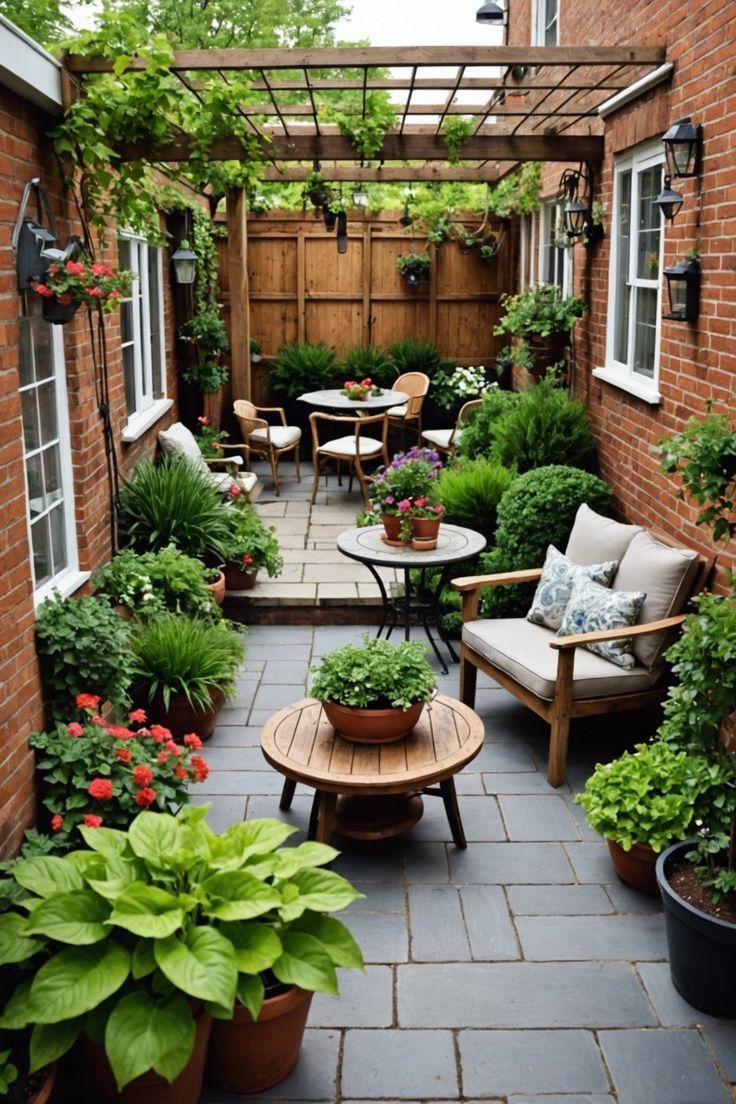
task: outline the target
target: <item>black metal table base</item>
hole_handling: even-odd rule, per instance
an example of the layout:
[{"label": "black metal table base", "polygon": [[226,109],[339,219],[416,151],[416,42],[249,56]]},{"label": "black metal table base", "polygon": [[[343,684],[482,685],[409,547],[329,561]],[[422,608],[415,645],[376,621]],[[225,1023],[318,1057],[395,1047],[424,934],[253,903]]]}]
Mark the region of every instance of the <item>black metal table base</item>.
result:
[{"label": "black metal table base", "polygon": [[[441,654],[436,640],[431,631],[432,626],[436,627],[438,636],[447,649],[452,661],[457,663],[459,659],[448,636],[443,630],[441,622],[440,595],[447,581],[447,571],[443,569],[438,585],[433,589],[428,587],[426,581],[426,568],[404,568],[404,594],[402,598],[391,598],[387,592],[383,580],[375,566],[369,562],[363,561],[371,573],[378,586],[382,601],[382,618],[376,636],[380,639],[390,614],[391,618],[386,633],[386,639],[390,638],[392,632],[398,626],[400,617],[403,622],[405,640],[409,640],[411,624],[421,624],[441,667],[441,674],[448,675],[448,668]],[[413,596],[410,575],[411,570],[419,571],[421,580],[417,591]]]}]

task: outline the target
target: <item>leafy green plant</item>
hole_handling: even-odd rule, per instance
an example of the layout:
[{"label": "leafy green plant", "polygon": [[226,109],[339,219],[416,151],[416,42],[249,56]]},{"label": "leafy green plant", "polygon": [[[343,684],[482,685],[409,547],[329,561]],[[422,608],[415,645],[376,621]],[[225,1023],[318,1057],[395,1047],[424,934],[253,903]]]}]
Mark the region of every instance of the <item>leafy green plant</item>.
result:
[{"label": "leafy green plant", "polygon": [[221,359],[229,350],[225,327],[216,304],[205,302],[192,319],[185,323],[180,330],[181,339],[192,344],[194,349],[194,357],[183,373],[184,380],[198,387],[202,394],[214,394],[219,392],[229,376],[228,369]]},{"label": "leafy green plant", "polygon": [[507,334],[521,338],[528,338],[538,335],[545,338],[554,333],[567,333],[588,308],[582,299],[572,296],[561,297],[558,286],[549,284],[539,284],[531,286],[515,296],[504,295],[501,299],[505,312],[494,329],[494,334],[499,335]]},{"label": "leafy green plant", "polygon": [[123,540],[137,552],[156,551],[172,544],[191,557],[222,563],[224,545],[229,537],[229,507],[213,488],[206,473],[197,471],[185,457],[166,456],[157,465],[143,459],[136,466],[132,478],[124,482],[120,494],[119,524]]},{"label": "leafy green plant", "polygon": [[284,567],[274,527],[267,527],[256,510],[246,503],[232,509],[230,514],[231,526],[231,536],[225,547],[225,561],[237,564],[242,571],[264,568],[270,577],[276,577]]},{"label": "leafy green plant", "polygon": [[348,351],[344,363],[344,371],[347,376],[356,380],[368,377],[380,381],[382,385],[392,380],[396,374],[396,368],[388,351],[379,347],[371,346],[355,346]]},{"label": "leafy green plant", "polygon": [[662,455],[661,470],[668,474],[678,474],[681,478],[679,497],[692,499],[701,509],[695,523],[710,528],[714,541],[728,541],[736,535],[736,426],[732,425],[728,415],[714,413],[709,402],[706,416],[702,418],[692,417],[682,432],[660,441],[657,447]]},{"label": "leafy green plant", "polygon": [[11,1059],[12,1049],[7,1049],[0,1052],[0,1096],[6,1096],[10,1091],[11,1087],[17,1080],[19,1076],[19,1071],[17,1067]]},{"label": "leafy green plant", "polygon": [[501,498],[515,478],[515,473],[488,459],[480,457],[474,460],[466,461],[451,467],[445,467],[439,474],[437,485],[437,494],[446,511],[446,520],[451,523],[474,529],[482,533],[487,539],[492,540],[496,530],[497,508]]},{"label": "leafy green plant", "polygon": [[496,422],[504,415],[511,410],[521,401],[522,393],[503,390],[499,388],[491,388],[482,397],[481,405],[471,412],[463,427],[463,432],[456,450],[458,456],[470,458],[482,456],[490,458],[494,447]]},{"label": "leafy green plant", "polygon": [[63,599],[56,593],[43,602],[38,609],[36,627],[37,649],[41,665],[45,707],[50,717],[56,720],[78,719],[80,715],[74,703],[78,694],[88,691],[119,707],[127,701],[131,672],[127,626],[102,597],[87,597]]},{"label": "leafy green plant", "polygon": [[330,203],[333,195],[333,191],[327,182],[323,178],[319,172],[313,171],[306,178],[302,191],[302,195],[304,206],[308,203],[319,209]]},{"label": "leafy green plant", "polygon": [[362,967],[362,954],[342,922],[328,915],[361,896],[343,877],[322,868],[338,854],[333,848],[312,841],[295,848],[278,848],[295,829],[278,821],[249,819],[216,836],[203,820],[208,807],[189,808],[176,817],[142,811],[124,832],[103,827],[79,829],[88,848],[67,856],[29,859],[15,864],[10,876],[25,892],[24,904],[0,916],[0,964],[15,963],[21,977],[3,1011],[0,1026],[13,1030],[32,1026],[30,1050],[32,1072],[67,1053],[82,1032],[104,1046],[119,1090],[151,1068],[171,1083],[186,1065],[195,1044],[194,1002],[219,1018],[231,1019],[236,999],[257,1019],[264,995],[262,973],[269,969],[281,983],[336,994],[336,966]]},{"label": "leafy green plant", "polygon": [[396,455],[388,466],[379,469],[369,487],[369,499],[381,513],[394,514],[410,510],[412,503],[419,498],[425,498],[429,501],[436,502],[438,474],[442,466],[438,453],[428,449],[415,446],[405,453]]},{"label": "leafy green plant", "polygon": [[192,706],[204,712],[213,706],[213,692],[220,691],[227,697],[233,696],[235,674],[246,653],[240,635],[225,622],[210,624],[190,618],[166,614],[152,622],[136,624],[131,632],[132,668],[131,693],[134,701],[143,704],[159,697],[168,710],[173,695],[184,695]]},{"label": "leafy green plant", "polygon": [[166,611],[179,614],[197,616],[209,620],[219,620],[220,613],[207,584],[207,570],[202,562],[185,554],[172,545],[155,552],[137,553],[130,549],[125,549],[115,555],[109,563],[99,568],[94,577],[95,593],[105,597],[114,605],[125,605],[135,617],[145,620],[157,616]]},{"label": "leafy green plant", "polygon": [[296,399],[301,393],[333,387],[340,371],[337,358],[333,349],[323,344],[294,343],[282,347],[276,357],[269,365],[269,373],[272,390],[277,394]]},{"label": "leafy green plant", "polygon": [[420,253],[412,253],[401,255],[396,259],[396,267],[400,274],[405,278],[413,277],[419,279],[426,277],[429,272],[431,260],[427,251]]},{"label": "leafy green plant", "polygon": [[435,685],[435,675],[425,659],[423,644],[415,641],[394,645],[383,639],[369,638],[365,636],[362,646],[349,645],[328,653],[317,666],[309,669],[316,675],[310,689],[311,695],[319,700],[360,708],[377,708],[400,707],[405,710],[418,701],[430,701]]},{"label": "leafy green plant", "polygon": [[230,437],[229,431],[217,430],[210,424],[209,416],[198,416],[198,427],[196,433],[196,440],[201,453],[206,459],[221,459],[223,455],[222,443]]},{"label": "leafy green plant", "polygon": [[488,189],[488,209],[500,218],[506,219],[515,214],[526,214],[539,210],[541,203],[540,193],[541,185],[541,162],[527,162],[503,178]]},{"label": "leafy green plant", "polygon": [[432,398],[438,405],[450,410],[459,402],[463,403],[471,399],[479,397],[493,385],[489,383],[485,367],[481,365],[475,366],[452,366],[451,362],[446,362],[434,375],[432,379]]},{"label": "leafy green plant", "polygon": [[449,164],[456,165],[460,163],[460,155],[462,147],[473,132],[473,122],[458,115],[446,115],[442,125],[442,134],[447,147]]},{"label": "leafy green plant", "polygon": [[395,366],[397,375],[415,371],[423,372],[432,378],[442,364],[442,359],[436,346],[430,342],[414,339],[405,339],[392,343],[389,347],[388,352]]},{"label": "leafy green plant", "polygon": [[321,113],[325,120],[338,126],[342,135],[348,139],[361,160],[371,160],[377,157],[382,149],[385,135],[388,130],[396,126],[396,113],[387,94],[381,91],[368,91],[362,98],[362,105],[327,106]]},{"label": "leafy green plant", "polygon": [[710,791],[723,790],[726,780],[725,772],[707,757],[676,750],[662,742],[636,744],[634,752],[627,752],[608,764],[598,764],[576,801],[585,809],[590,825],[603,836],[614,841],[626,852],[635,844],[648,844],[656,852],[687,837],[699,815],[699,806]]},{"label": "leafy green plant", "polygon": [[557,463],[590,471],[596,469],[597,447],[585,406],[557,385],[552,377],[548,376],[532,387],[521,393],[518,401],[504,411],[491,425],[492,457],[505,467],[514,467],[521,473],[531,469]]}]

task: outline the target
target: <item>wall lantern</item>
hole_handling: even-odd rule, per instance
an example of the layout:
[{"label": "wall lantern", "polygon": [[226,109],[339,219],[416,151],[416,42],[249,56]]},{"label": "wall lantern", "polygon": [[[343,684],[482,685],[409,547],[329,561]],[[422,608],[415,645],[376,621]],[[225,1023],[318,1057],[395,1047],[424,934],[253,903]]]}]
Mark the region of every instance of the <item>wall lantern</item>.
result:
[{"label": "wall lantern", "polygon": [[663,189],[659,194],[652,202],[660,208],[663,215],[669,222],[673,221],[683,205],[684,199],[682,195],[671,188],[671,180],[670,176],[665,176]]},{"label": "wall lantern", "polygon": [[663,318],[674,320],[690,322],[696,321],[699,315],[701,275],[700,264],[698,260],[694,259],[683,261],[664,269],[664,275],[667,281],[670,310]]},{"label": "wall lantern", "polygon": [[689,116],[675,122],[663,136],[662,140],[664,147],[667,164],[667,173],[670,178],[681,177],[694,177],[699,175],[702,151],[702,126],[692,124]]},{"label": "wall lantern", "polygon": [[364,208],[368,207],[369,197],[367,192],[364,188],[360,188],[353,191],[353,203],[356,208]]},{"label": "wall lantern", "polygon": [[196,271],[196,255],[189,247],[188,241],[184,238],[171,259],[173,263],[176,283],[180,285],[190,285],[194,283]]},{"label": "wall lantern", "polygon": [[589,164],[581,164],[577,170],[566,169],[561,176],[558,188],[558,199],[565,199],[564,207],[565,227],[569,239],[581,239],[586,246],[596,245],[604,236],[603,228],[599,220],[594,223],[592,198],[594,193],[595,177],[593,167]]},{"label": "wall lantern", "polygon": [[483,24],[494,26],[502,26],[505,21],[505,12],[498,4],[491,2],[484,2],[477,11],[476,16],[476,22]]}]

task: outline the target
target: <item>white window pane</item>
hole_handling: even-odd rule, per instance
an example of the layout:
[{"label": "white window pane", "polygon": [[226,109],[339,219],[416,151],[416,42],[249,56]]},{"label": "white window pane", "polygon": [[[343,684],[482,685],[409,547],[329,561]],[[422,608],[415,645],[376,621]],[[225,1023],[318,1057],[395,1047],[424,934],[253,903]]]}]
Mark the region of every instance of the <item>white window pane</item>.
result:
[{"label": "white window pane", "polygon": [[46,449],[43,453],[43,461],[45,496],[47,506],[60,501],[63,497],[63,493],[58,446],[54,445]]},{"label": "white window pane", "polygon": [[657,322],[658,317],[657,306],[658,294],[656,288],[636,288],[636,309],[634,327],[634,358],[633,371],[638,375],[653,379],[654,375]]},{"label": "white window pane", "polygon": [[630,256],[630,237],[631,195],[632,175],[630,170],[619,174],[618,179],[617,208],[617,261],[615,277],[614,336],[614,359],[625,364],[628,360],[629,307],[630,293],[628,279]]},{"label": "white window pane", "polygon": [[661,218],[659,208],[652,202],[662,189],[662,173],[661,166],[657,165],[639,174],[639,191],[637,253],[637,277],[643,279],[656,279],[657,275],[660,246]]},{"label": "white window pane", "polygon": [[43,466],[42,455],[38,453],[26,459],[26,472],[30,513],[31,519],[38,517],[45,509]]},{"label": "white window pane", "polygon": [[40,385],[37,389],[40,429],[42,442],[46,444],[57,439],[58,435],[55,384],[51,382]]},{"label": "white window pane", "polygon": [[40,446],[40,435],[36,399],[36,391],[34,389],[21,392],[21,405],[24,443],[27,453],[36,449]]},{"label": "white window pane", "polygon": [[64,511],[62,505],[56,505],[49,514],[49,536],[53,573],[58,575],[67,565],[67,554]]},{"label": "white window pane", "polygon": [[48,526],[48,519],[45,515],[32,526],[33,563],[35,588],[39,588],[42,584],[50,580],[52,576],[52,565]]},{"label": "white window pane", "polygon": [[128,415],[135,413],[136,407],[135,374],[135,364],[134,351],[132,343],[123,349],[124,384],[126,405],[126,411]]}]

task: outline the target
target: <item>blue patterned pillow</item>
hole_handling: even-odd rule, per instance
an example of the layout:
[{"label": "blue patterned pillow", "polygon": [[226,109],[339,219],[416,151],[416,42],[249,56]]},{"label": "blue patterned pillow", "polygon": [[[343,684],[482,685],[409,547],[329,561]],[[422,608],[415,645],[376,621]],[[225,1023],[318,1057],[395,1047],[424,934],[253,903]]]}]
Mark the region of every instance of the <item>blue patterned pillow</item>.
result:
[{"label": "blue patterned pillow", "polygon": [[[570,599],[557,635],[563,636],[632,626],[637,620],[646,597],[646,592],[627,592],[607,589],[590,580],[581,579],[575,582]],[[590,651],[625,669],[630,669],[635,665],[631,638],[583,645]]]},{"label": "blue patterned pillow", "polygon": [[560,628],[563,616],[571,595],[574,582],[578,579],[590,579],[606,587],[610,586],[618,565],[616,560],[585,566],[575,564],[551,544],[547,550],[543,571],[527,616],[530,622],[556,630]]}]

